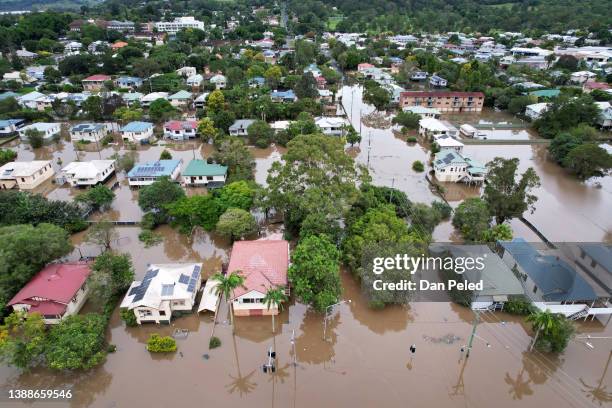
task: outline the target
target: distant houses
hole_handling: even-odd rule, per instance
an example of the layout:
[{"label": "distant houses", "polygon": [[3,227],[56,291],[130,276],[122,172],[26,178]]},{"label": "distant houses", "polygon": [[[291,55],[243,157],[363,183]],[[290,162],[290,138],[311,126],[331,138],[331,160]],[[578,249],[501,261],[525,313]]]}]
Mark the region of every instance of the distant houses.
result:
[{"label": "distant houses", "polygon": [[206,160],[192,159],[182,173],[182,181],[184,185],[191,186],[220,187],[225,184],[228,169],[227,166],[212,163],[208,163]]},{"label": "distant houses", "polygon": [[248,127],[256,121],[252,119],[239,119],[234,122],[229,128],[229,134],[232,136],[248,136]]},{"label": "distant houses", "polygon": [[484,94],[481,92],[453,92],[431,91],[407,91],[400,94],[400,107],[415,106],[421,106],[438,109],[442,113],[481,112],[484,102]]},{"label": "distant houses", "polygon": [[315,123],[321,130],[323,134],[331,136],[342,136],[347,133],[348,127],[350,124],[346,118],[340,117],[315,117]]},{"label": "distant houses", "polygon": [[149,323],[169,323],[173,316],[191,312],[195,305],[196,297],[201,285],[201,279],[202,264],[196,263],[179,263],[175,264],[153,264],[149,265],[143,279],[132,283],[119,308],[133,311],[138,324]]},{"label": "distant houses", "polygon": [[18,131],[19,135],[22,140],[27,141],[29,131],[36,131],[42,138],[44,143],[48,143],[52,141],[56,135],[59,136],[61,129],[61,123],[52,123],[38,122],[27,126],[23,127]]},{"label": "distant houses", "polygon": [[45,181],[51,178],[55,173],[51,161],[39,160],[26,162],[22,161],[18,162],[9,162],[0,167],[0,189],[8,189],[17,188],[20,190],[31,190],[37,187]]},{"label": "distant houses", "polygon": [[139,187],[153,184],[156,181],[163,177],[167,177],[173,180],[177,180],[180,173],[182,160],[160,160],[152,162],[137,163],[127,174],[129,185]]},{"label": "distant houses", "polygon": [[167,122],[163,124],[164,133],[164,137],[170,139],[179,141],[193,139],[197,137],[197,121],[183,121],[173,120]]},{"label": "distant houses", "polygon": [[429,79],[429,84],[434,87],[446,87],[448,83],[449,82],[445,79],[437,75],[432,75]]},{"label": "distant houses", "polygon": [[25,119],[9,119],[7,120],[0,120],[0,138],[5,137],[9,137],[15,135],[25,124]]},{"label": "distant houses", "polygon": [[539,119],[542,115],[548,108],[550,105],[550,103],[542,102],[544,103],[539,103],[527,105],[525,108],[525,116],[531,120],[533,121]]},{"label": "distant houses", "polygon": [[93,92],[98,92],[104,89],[106,81],[110,81],[113,79],[109,75],[99,74],[97,75],[93,75],[86,78],[82,80],[83,90]]},{"label": "distant houses", "polygon": [[93,186],[97,184],[103,183],[109,179],[115,172],[115,160],[93,160],[89,161],[79,161],[71,162],[62,169],[62,175],[69,184],[74,187],[78,187]]},{"label": "distant houses", "polygon": [[77,314],[85,302],[89,291],[87,284],[87,279],[91,273],[91,267],[85,263],[54,263],[46,266],[27,283],[7,304],[14,310],[40,314],[46,324],[56,324],[68,316]]}]

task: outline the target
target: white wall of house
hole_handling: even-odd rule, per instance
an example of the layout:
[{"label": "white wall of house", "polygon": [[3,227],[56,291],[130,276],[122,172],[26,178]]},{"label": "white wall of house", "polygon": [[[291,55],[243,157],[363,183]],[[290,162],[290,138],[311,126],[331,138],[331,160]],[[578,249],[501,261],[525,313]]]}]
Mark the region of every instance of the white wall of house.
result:
[{"label": "white wall of house", "polygon": [[152,138],[153,134],[153,127],[152,127],[142,132],[127,132],[125,131],[121,132],[124,141],[130,141],[135,143],[139,143],[148,141]]},{"label": "white wall of house", "polygon": [[[44,324],[57,324],[63,319],[69,316],[77,314],[80,310],[84,304],[88,296],[89,292],[88,286],[84,283],[71,300],[66,306],[66,309],[63,315],[52,316],[43,316]],[[15,311],[29,311],[31,305],[25,304],[16,304],[12,306]]]},{"label": "white wall of house", "polygon": [[183,184],[187,185],[200,186],[205,186],[211,182],[220,182],[224,183],[226,180],[226,175],[216,175],[214,176],[183,176],[182,179]]},{"label": "white wall of house", "polygon": [[106,129],[104,128],[94,131],[85,131],[81,132],[73,131],[70,132],[72,142],[73,141],[80,141],[99,142],[107,133]]},{"label": "white wall of house", "polygon": [[[160,178],[158,177],[131,177],[127,179],[130,186],[146,186],[152,184]],[[170,177],[171,180],[177,180],[179,176],[180,172],[180,165],[178,165],[171,174]]]},{"label": "white wall of house", "polygon": [[234,315],[238,316],[247,316],[252,313],[252,310],[261,311],[261,314],[266,315],[278,314],[279,312],[277,308],[272,305],[269,310],[263,300],[265,294],[253,290],[233,300]]}]

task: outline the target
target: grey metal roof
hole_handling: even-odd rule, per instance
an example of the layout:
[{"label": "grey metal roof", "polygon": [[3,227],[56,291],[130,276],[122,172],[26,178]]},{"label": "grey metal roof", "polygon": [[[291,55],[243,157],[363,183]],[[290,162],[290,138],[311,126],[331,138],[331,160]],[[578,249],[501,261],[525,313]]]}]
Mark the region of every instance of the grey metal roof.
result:
[{"label": "grey metal roof", "polygon": [[610,273],[612,273],[612,247],[608,245],[601,243],[585,243],[578,246],[592,259]]}]

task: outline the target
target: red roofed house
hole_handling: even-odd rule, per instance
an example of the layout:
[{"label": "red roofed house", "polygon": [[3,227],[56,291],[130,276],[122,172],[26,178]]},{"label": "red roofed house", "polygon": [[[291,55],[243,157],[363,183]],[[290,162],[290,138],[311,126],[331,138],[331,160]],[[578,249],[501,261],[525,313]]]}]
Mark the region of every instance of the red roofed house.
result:
[{"label": "red roofed house", "polygon": [[245,278],[243,286],[235,289],[232,299],[235,316],[275,315],[279,313],[278,309],[272,305],[269,310],[263,300],[268,290],[277,287],[284,287],[288,296],[289,243],[284,240],[271,240],[262,239],[253,241],[239,241],[234,243],[231,254],[227,273],[237,272]]},{"label": "red roofed house", "polygon": [[183,121],[173,120],[165,123],[164,126],[164,137],[175,140],[186,140],[196,138],[197,134],[197,125],[198,125],[196,121]]},{"label": "red roofed house", "polygon": [[29,281],[11,300],[8,304],[16,311],[26,311],[30,313],[38,312],[42,315],[46,324],[58,324],[64,317],[78,313],[85,301],[88,293],[86,281],[91,272],[90,266],[85,263],[64,263],[62,264],[49,264]]},{"label": "red roofed house", "polygon": [[610,85],[604,82],[599,82],[591,81],[589,82],[585,82],[583,86],[583,90],[584,92],[589,93],[594,90],[600,90],[605,91],[611,88]]},{"label": "red roofed house", "polygon": [[374,65],[373,65],[369,63],[359,63],[357,69],[358,67],[358,72],[360,72],[366,69],[370,68],[374,68]]},{"label": "red roofed house", "polygon": [[471,112],[481,112],[484,101],[484,94],[481,92],[451,92],[429,91],[407,91],[400,93],[400,100],[399,104],[401,108],[412,106],[417,106],[437,109],[443,113],[454,112],[452,113]]},{"label": "red roofed house", "polygon": [[82,80],[82,84],[85,91],[97,92],[104,88],[104,83],[112,79],[110,76],[102,74],[96,74],[98,75],[93,75],[89,77]]}]

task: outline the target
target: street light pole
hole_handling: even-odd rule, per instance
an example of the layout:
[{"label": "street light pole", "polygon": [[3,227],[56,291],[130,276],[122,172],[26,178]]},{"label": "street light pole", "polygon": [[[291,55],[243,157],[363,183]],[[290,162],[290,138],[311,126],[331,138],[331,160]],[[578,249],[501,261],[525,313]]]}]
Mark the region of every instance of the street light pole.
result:
[{"label": "street light pole", "polygon": [[328,311],[329,309],[344,303],[351,303],[351,302],[350,298],[349,300],[344,300],[334,304],[327,306],[325,310],[324,323],[324,327],[323,340],[326,341],[326,330],[328,315]]},{"label": "street light pole", "polygon": [[478,310],[475,311],[475,316],[474,320],[471,334],[469,340],[466,352],[466,359],[469,357],[473,342],[474,338],[475,336],[476,338],[476,329],[480,319],[480,315]]}]

